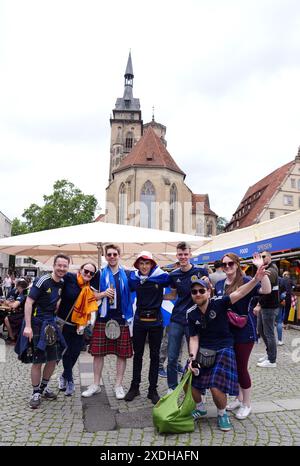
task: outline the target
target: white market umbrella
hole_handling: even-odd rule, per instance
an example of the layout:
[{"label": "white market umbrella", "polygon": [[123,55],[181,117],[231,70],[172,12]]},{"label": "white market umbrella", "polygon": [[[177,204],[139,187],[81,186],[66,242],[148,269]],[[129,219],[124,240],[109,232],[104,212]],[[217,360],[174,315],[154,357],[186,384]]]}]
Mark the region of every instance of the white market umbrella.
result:
[{"label": "white market umbrella", "polygon": [[52,264],[53,258],[57,253],[63,253],[71,256],[72,262],[80,264],[88,260],[99,261],[105,244],[112,243],[119,244],[121,251],[122,263],[131,266],[135,258],[141,250],[147,250],[151,252],[159,264],[163,265],[175,261],[176,244],[181,241],[186,241],[191,245],[192,251],[198,248],[206,242],[210,241],[210,238],[183,234],[161,230],[100,222],[94,222],[86,224],[37,232],[0,239],[0,252],[5,254],[29,256],[45,264]]}]

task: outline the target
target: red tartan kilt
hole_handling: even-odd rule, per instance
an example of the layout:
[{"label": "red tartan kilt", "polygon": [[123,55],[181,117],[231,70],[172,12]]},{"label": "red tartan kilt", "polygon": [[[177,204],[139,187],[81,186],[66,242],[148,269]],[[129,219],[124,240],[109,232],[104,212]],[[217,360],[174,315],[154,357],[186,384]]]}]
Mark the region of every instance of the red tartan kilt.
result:
[{"label": "red tartan kilt", "polygon": [[105,356],[109,354],[114,354],[121,358],[131,358],[133,355],[133,351],[131,337],[130,339],[129,327],[124,325],[120,325],[120,337],[114,340],[112,339],[108,339],[105,334],[105,323],[96,322],[95,326],[93,330],[91,342],[89,352],[94,356]]}]

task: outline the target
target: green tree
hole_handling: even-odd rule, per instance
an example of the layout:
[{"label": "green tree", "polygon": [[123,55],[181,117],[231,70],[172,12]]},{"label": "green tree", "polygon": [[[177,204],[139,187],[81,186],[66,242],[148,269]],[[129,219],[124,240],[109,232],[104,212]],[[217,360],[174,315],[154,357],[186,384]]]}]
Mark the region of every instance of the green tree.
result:
[{"label": "green tree", "polygon": [[12,224],[11,235],[14,236],[28,233],[28,229],[26,224],[23,222],[21,222],[18,218],[14,218],[12,222]]},{"label": "green tree", "polygon": [[[55,182],[53,186],[53,193],[49,195],[43,195],[44,205],[41,207],[36,204],[32,204],[24,211],[22,215],[25,219],[25,225],[28,232],[38,231],[87,223],[93,221],[97,202],[96,198],[92,195],[84,195],[82,191],[75,187],[73,183],[63,179]],[[20,227],[21,222],[15,226]]]},{"label": "green tree", "polygon": [[224,232],[225,227],[228,223],[228,220],[224,217],[218,217],[217,222],[217,235]]}]

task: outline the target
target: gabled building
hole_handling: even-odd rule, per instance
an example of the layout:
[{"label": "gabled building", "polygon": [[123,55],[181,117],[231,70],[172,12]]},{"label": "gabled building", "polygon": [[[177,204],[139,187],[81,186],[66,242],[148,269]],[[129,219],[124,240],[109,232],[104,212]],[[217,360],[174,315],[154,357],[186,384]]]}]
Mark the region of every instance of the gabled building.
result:
[{"label": "gabled building", "polygon": [[216,227],[217,215],[210,209],[208,194],[194,194],[185,183],[185,174],[177,164],[167,149],[166,132],[166,126],[155,121],[154,114],[150,123],[143,124],[139,99],[133,98],[133,72],[131,54],[129,54],[125,75],[124,93],[122,98],[118,98],[110,120],[111,128],[110,160],[109,183],[106,192],[106,215],[100,220],[114,223],[125,224],[207,236],[216,234]]},{"label": "gabled building", "polygon": [[225,229],[226,232],[245,227],[286,214],[296,210],[300,209],[300,147],[294,160],[280,167],[259,181],[254,185],[249,187],[239,205]]}]

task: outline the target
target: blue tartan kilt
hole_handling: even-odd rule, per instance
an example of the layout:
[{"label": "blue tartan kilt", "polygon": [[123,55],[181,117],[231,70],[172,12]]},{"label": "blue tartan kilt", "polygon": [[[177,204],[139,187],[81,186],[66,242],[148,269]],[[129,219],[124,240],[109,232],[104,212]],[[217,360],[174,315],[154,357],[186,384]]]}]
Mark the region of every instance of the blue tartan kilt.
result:
[{"label": "blue tartan kilt", "polygon": [[200,370],[199,376],[193,376],[192,382],[192,386],[202,392],[206,389],[215,388],[226,394],[233,396],[238,396],[239,392],[237,371],[235,354],[233,348],[225,348],[217,351],[215,363],[213,367],[208,369],[202,368]]}]

